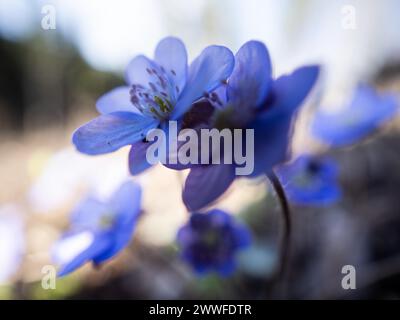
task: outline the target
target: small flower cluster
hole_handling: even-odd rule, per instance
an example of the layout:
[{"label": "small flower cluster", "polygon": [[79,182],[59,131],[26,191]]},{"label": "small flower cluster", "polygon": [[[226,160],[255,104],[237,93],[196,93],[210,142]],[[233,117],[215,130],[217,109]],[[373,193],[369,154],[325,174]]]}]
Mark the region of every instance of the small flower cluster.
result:
[{"label": "small flower cluster", "polygon": [[[250,41],[244,44],[235,55],[228,49],[222,46],[209,46],[188,66],[185,45],[178,39],[171,37],[161,40],[156,48],[153,60],[141,55],[131,61],[126,70],[126,85],[114,89],[100,98],[95,106],[101,115],[74,131],[72,142],[80,152],[91,155],[109,153],[125,146],[130,146],[129,167],[131,175],[138,175],[151,167],[146,158],[146,151],[153,144],[146,140],[147,133],[155,128],[164,130],[168,137],[168,121],[176,121],[179,130],[209,128],[220,130],[254,129],[254,170],[249,177],[270,176],[277,165],[277,175],[292,203],[305,204],[329,204],[339,199],[341,192],[337,184],[338,169],[333,160],[309,155],[305,155],[288,164],[283,164],[288,160],[293,125],[297,112],[316,84],[320,71],[317,65],[300,67],[288,75],[273,78],[271,60],[266,46],[258,41]],[[177,241],[182,253],[182,258],[192,266],[197,273],[215,271],[222,275],[229,275],[235,268],[235,253],[250,244],[250,232],[231,215],[219,209],[203,212],[206,207],[216,202],[235,180],[237,163],[222,164],[177,164],[164,166],[174,170],[190,169],[182,191],[182,199],[191,216],[188,221],[178,232]],[[59,274],[64,275],[74,270],[86,262],[91,261],[97,265],[112,257],[128,244],[141,211],[141,193],[139,185],[127,181],[106,204],[90,198],[81,203],[72,216],[71,229],[54,247],[53,256],[61,267]],[[387,96],[379,96],[369,87],[360,87],[356,92],[354,100],[338,114],[330,115],[318,113],[313,122],[313,133],[323,141],[335,146],[342,146],[355,142],[393,116],[396,110],[394,100]]]}]

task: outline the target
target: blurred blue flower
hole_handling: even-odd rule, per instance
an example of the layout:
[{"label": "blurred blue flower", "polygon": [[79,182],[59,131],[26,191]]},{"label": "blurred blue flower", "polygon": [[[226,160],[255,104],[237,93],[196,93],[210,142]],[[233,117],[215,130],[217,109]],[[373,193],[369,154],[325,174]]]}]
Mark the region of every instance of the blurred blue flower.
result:
[{"label": "blurred blue flower", "polygon": [[395,115],[397,111],[396,98],[389,94],[380,95],[371,87],[364,85],[360,85],[355,91],[351,102],[339,111],[334,113],[318,112],[315,117],[312,124],[312,131],[313,135],[322,141],[333,146],[344,146],[352,144],[367,136]]},{"label": "blurred blue flower", "polygon": [[229,214],[221,210],[215,209],[205,213],[193,213],[190,218],[189,222],[180,229],[177,236],[177,241],[182,253],[183,260],[190,264],[198,275],[213,271],[223,276],[229,276],[236,268],[235,257],[237,251],[250,245],[251,239],[250,233],[246,226],[238,222]]},{"label": "blurred blue flower", "polygon": [[[267,173],[277,164],[286,159],[291,132],[292,121],[296,112],[313,87],[318,77],[319,71],[319,66],[308,66],[299,68],[289,75],[284,75],[273,81],[271,63],[268,51],[263,43],[256,41],[249,41],[240,48],[235,57],[235,66],[226,86],[220,87],[209,95],[206,96],[217,110],[214,116],[214,122],[212,126],[221,130],[225,128],[234,129],[254,129],[254,171],[250,176],[252,177]],[[226,191],[235,178],[235,164],[197,165],[192,167],[186,181],[183,193],[183,201],[190,211],[197,211],[215,200]]]},{"label": "blurred blue flower", "polygon": [[322,158],[308,155],[301,155],[294,162],[277,167],[276,172],[285,190],[287,196],[290,202],[301,205],[326,205],[331,204],[339,200],[341,196],[341,191],[337,181],[338,177],[338,167],[336,162],[332,159],[326,157]]},{"label": "blurred blue flower", "polygon": [[126,81],[128,85],[116,88],[101,97],[97,102],[96,106],[101,115],[83,126],[76,130],[73,136],[73,142],[79,151],[87,154],[94,155],[112,152],[126,145],[132,145],[129,158],[130,170],[132,174],[138,174],[150,166],[145,157],[148,144],[143,140],[149,130],[158,127],[167,131],[168,120],[180,121],[195,101],[201,98],[205,92],[210,92],[218,87],[231,74],[234,63],[234,57],[230,50],[222,46],[210,46],[204,49],[188,68],[187,63],[187,53],[184,44],[177,38],[169,37],[160,41],[155,50],[154,61],[142,55],[135,57],[129,64],[126,70]]},{"label": "blurred blue flower", "polygon": [[77,206],[71,217],[71,230],[66,233],[55,245],[52,251],[52,255],[55,262],[60,265],[59,276],[63,276],[75,270],[85,263],[91,261],[96,265],[100,264],[114,256],[126,246],[131,238],[135,225],[140,214],[141,202],[141,188],[136,184],[132,182],[125,182],[112,196],[110,200],[106,203],[89,197]]}]

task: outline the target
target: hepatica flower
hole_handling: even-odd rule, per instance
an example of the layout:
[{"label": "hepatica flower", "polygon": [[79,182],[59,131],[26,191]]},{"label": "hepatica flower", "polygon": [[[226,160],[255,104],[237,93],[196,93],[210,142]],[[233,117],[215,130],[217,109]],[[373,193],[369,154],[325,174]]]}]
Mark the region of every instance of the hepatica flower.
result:
[{"label": "hepatica flower", "polygon": [[306,155],[302,155],[293,162],[278,167],[276,171],[279,178],[286,192],[286,194],[290,202],[301,205],[326,205],[331,204],[339,200],[341,196],[341,191],[337,181],[338,177],[338,168],[337,164],[333,159],[327,158],[321,158],[314,156]]},{"label": "hepatica flower", "polygon": [[89,198],[80,203],[73,213],[71,220],[71,230],[66,233],[55,245],[52,252],[53,259],[61,267],[59,271],[59,276],[63,276],[75,270],[85,263],[91,261],[96,265],[100,264],[114,256],[126,246],[131,238],[135,226],[140,213],[141,199],[141,188],[136,184],[132,182],[125,182],[112,196],[108,202],[102,202],[92,198]]},{"label": "hepatica flower", "polygon": [[142,55],[137,56],[129,64],[126,70],[126,79],[127,85],[116,88],[101,97],[97,102],[96,106],[101,115],[88,123],[77,129],[73,136],[73,142],[79,151],[87,154],[94,155],[112,152],[126,145],[132,145],[129,158],[130,170],[133,175],[141,172],[150,166],[145,157],[148,144],[144,140],[147,132],[154,128],[164,129],[169,120],[180,121],[195,101],[203,97],[204,93],[211,92],[224,82],[232,72],[234,61],[234,57],[230,50],[224,47],[215,45],[205,48],[199,56],[187,67],[187,54],[184,44],[176,38],[169,37],[160,41],[155,50],[154,59],[152,60]]},{"label": "hepatica flower", "polygon": [[[244,44],[237,53],[235,57],[235,67],[226,85],[220,87],[210,95],[206,96],[217,110],[214,116],[213,127],[220,129],[254,129],[254,171],[249,176],[253,177],[270,172],[273,166],[285,160],[291,133],[292,121],[296,112],[313,87],[317,79],[319,72],[319,66],[308,66],[297,69],[292,74],[273,79],[271,63],[268,51],[263,43],[256,41],[251,41]],[[236,177],[235,169],[238,165],[234,164],[217,164],[193,166],[186,180],[183,195],[183,200],[190,211],[196,211],[207,205],[219,197],[230,185]]]},{"label": "hepatica flower", "polygon": [[188,223],[179,230],[177,237],[177,241],[180,248],[183,260],[190,264],[198,275],[213,271],[218,273],[223,276],[229,276],[235,269],[235,256],[238,250],[245,248],[250,244],[250,233],[244,225],[239,223],[229,214],[221,210],[214,209],[206,213],[193,213]]},{"label": "hepatica flower", "polygon": [[380,95],[374,91],[374,89],[365,85],[361,85],[355,91],[352,101],[338,112],[333,113],[319,112],[315,117],[312,126],[312,131],[314,135],[322,141],[333,146],[344,146],[352,144],[367,136],[393,117],[397,111],[397,107],[395,97],[389,94]]}]

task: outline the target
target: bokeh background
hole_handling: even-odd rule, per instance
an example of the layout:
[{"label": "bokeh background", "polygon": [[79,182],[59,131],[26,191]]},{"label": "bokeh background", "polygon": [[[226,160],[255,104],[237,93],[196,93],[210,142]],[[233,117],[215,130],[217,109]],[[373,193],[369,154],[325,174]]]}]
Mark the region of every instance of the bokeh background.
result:
[{"label": "bokeh background", "polygon": [[[317,142],[309,133],[309,119],[316,108],[336,108],[343,104],[359,82],[368,83],[383,91],[400,92],[400,2],[396,0],[321,1],[317,0],[191,0],[94,0],[78,1],[0,0],[0,299],[88,298],[173,299],[232,298],[400,298],[400,121],[395,119],[367,141],[345,150],[331,151]],[[344,196],[338,204],[322,208],[294,207],[293,244],[289,276],[282,289],[273,280],[278,254],[281,222],[279,206],[265,179],[239,179],[216,206],[230,211],[249,224],[253,232],[253,245],[239,256],[239,269],[232,277],[223,278],[213,275],[198,278],[179,260],[175,239],[176,231],[189,217],[181,201],[181,190],[185,175],[162,167],[156,167],[134,179],[144,187],[144,213],[130,247],[98,271],[88,265],[68,277],[58,280],[56,290],[44,290],[41,286],[43,266],[51,264],[49,249],[67,227],[70,210],[89,192],[105,199],[128,175],[127,148],[106,156],[90,157],[76,153],[70,141],[73,130],[96,115],[95,102],[100,95],[123,82],[123,68],[139,52],[151,56],[158,41],[169,34],[184,40],[191,60],[208,44],[223,44],[235,52],[246,40],[259,39],[270,49],[275,76],[288,72],[301,65],[318,62],[324,66],[319,84],[300,115],[293,142],[293,155],[308,152],[329,154],[339,161]],[[357,290],[344,291],[341,287],[341,268],[349,263],[357,267]],[[56,29],[42,29],[43,5],[54,5],[56,16]],[[348,25],[349,10],[355,14],[355,25]]]}]

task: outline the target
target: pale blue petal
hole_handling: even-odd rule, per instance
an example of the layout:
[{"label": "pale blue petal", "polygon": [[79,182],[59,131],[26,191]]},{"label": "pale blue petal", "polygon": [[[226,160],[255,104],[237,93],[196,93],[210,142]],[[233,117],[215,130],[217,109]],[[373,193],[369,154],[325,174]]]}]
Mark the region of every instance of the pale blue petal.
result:
[{"label": "pale blue petal", "polygon": [[185,114],[196,100],[200,99],[206,92],[209,93],[215,89],[230,76],[234,65],[234,58],[232,52],[228,49],[222,46],[209,46],[193,61],[189,69],[188,79],[184,89],[180,96],[171,116],[171,119],[176,120]]},{"label": "pale blue petal", "polygon": [[129,94],[130,88],[127,86],[118,87],[103,95],[98,99],[96,103],[96,107],[99,113],[104,114],[121,111],[132,112],[139,112],[130,101],[130,92]]},{"label": "pale blue petal", "polygon": [[80,152],[92,155],[108,153],[116,150],[124,146],[132,144],[144,138],[148,130],[154,128],[158,125],[158,121],[148,117],[144,117],[138,114],[127,112],[116,112],[109,114],[100,116],[84,125],[75,131],[72,141],[76,147]]},{"label": "pale blue petal", "polygon": [[249,41],[240,48],[235,57],[235,66],[229,81],[227,92],[229,102],[230,102],[238,108],[256,108],[264,101],[269,91],[272,81],[272,70],[271,63],[268,51],[265,45],[258,41]]},{"label": "pale blue petal", "polygon": [[187,54],[185,46],[181,40],[177,38],[173,37],[167,37],[159,42],[157,46],[155,51],[154,60],[162,67],[163,67],[167,75],[171,82],[178,86],[179,89],[182,90],[186,81],[188,69],[187,60]]}]

